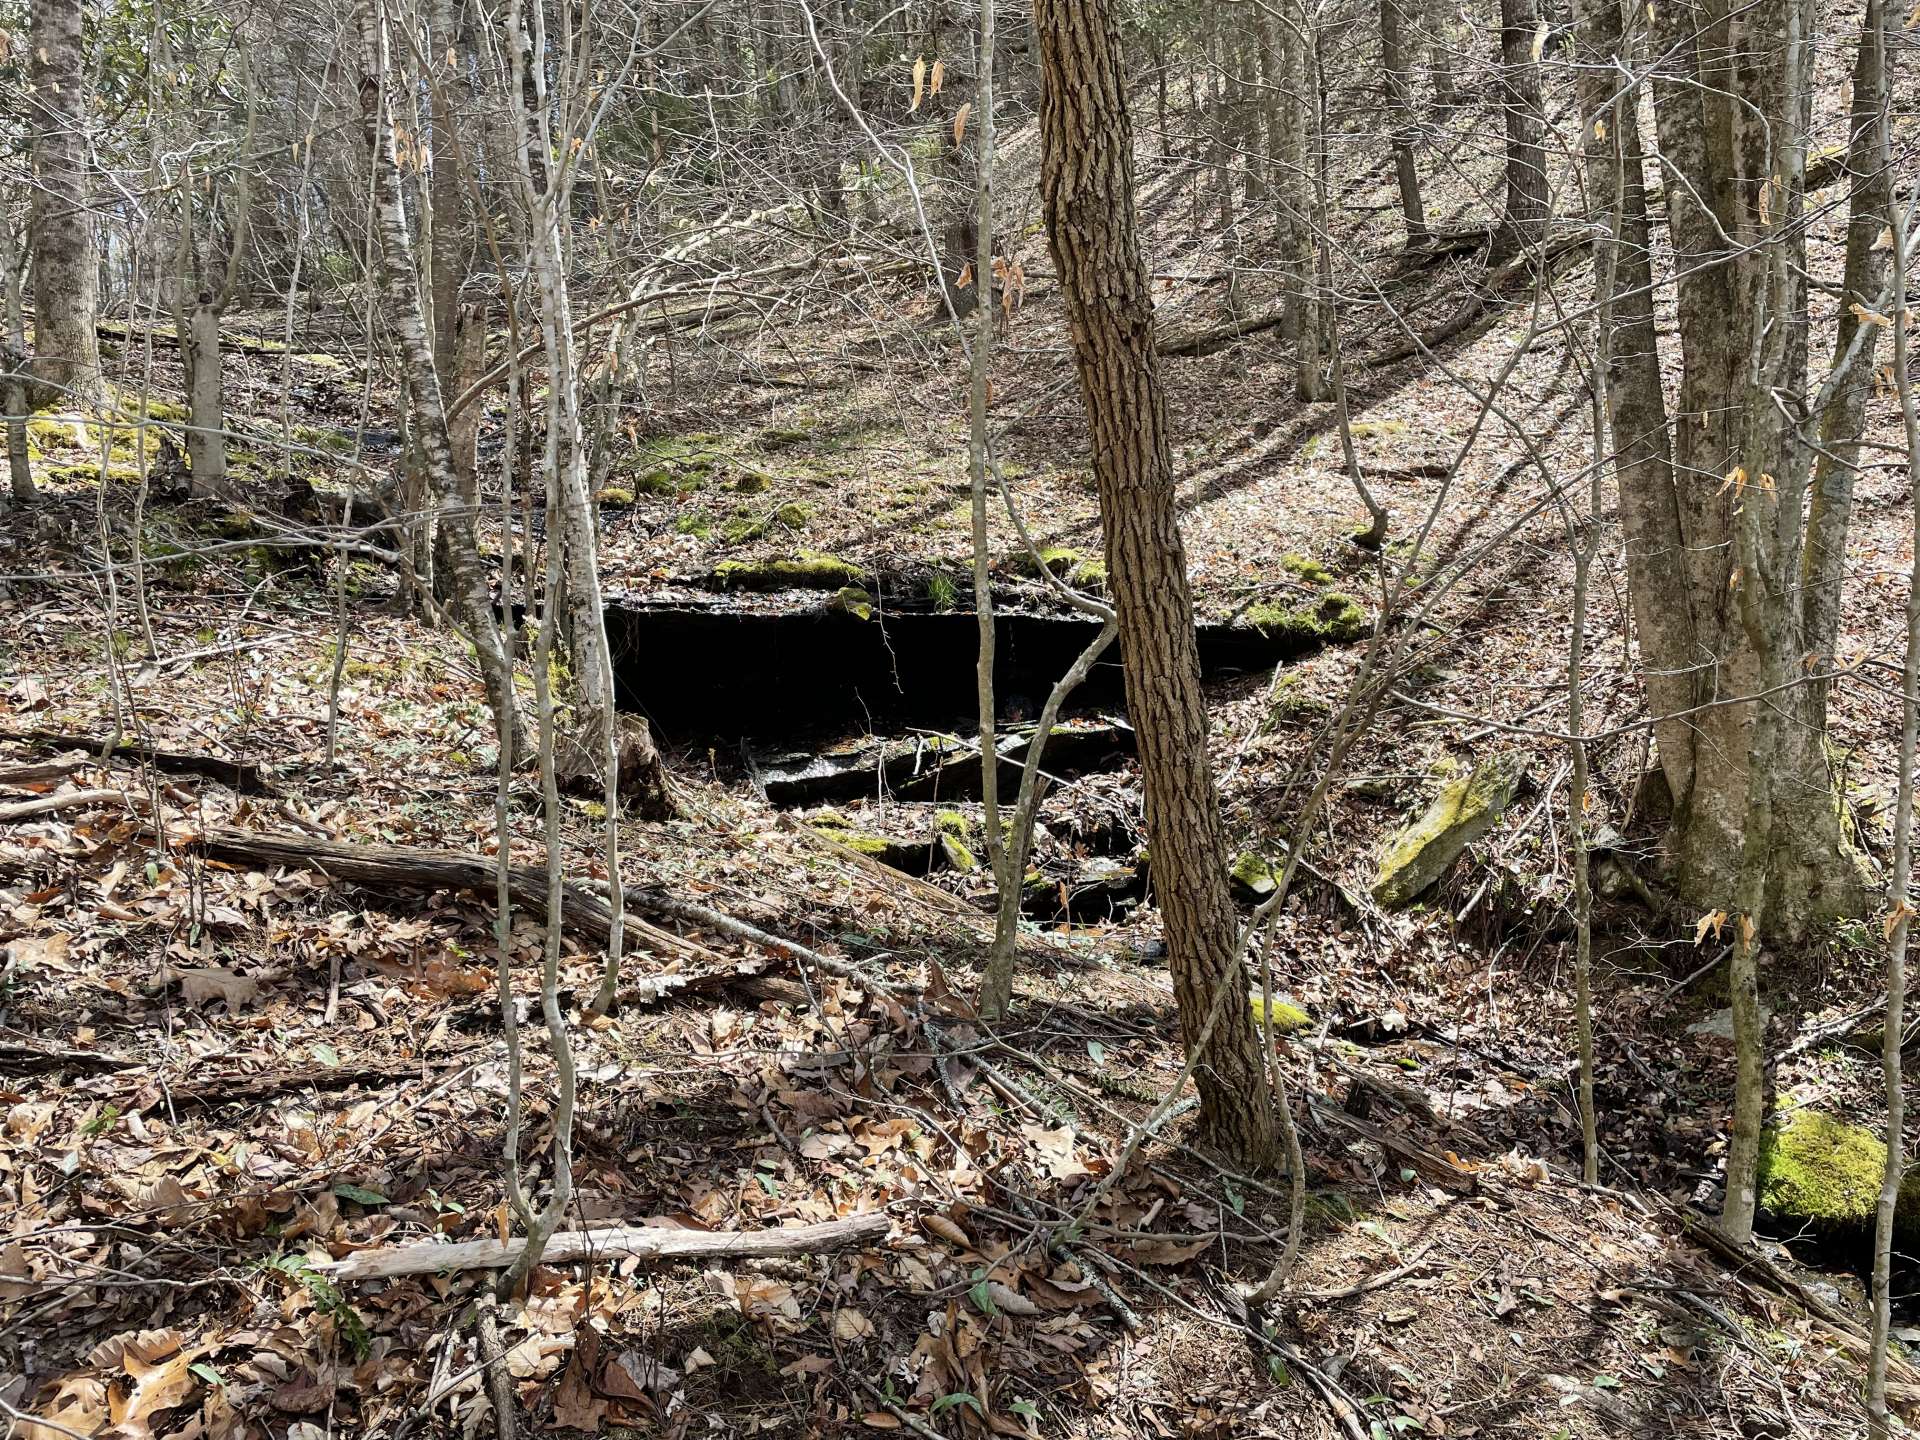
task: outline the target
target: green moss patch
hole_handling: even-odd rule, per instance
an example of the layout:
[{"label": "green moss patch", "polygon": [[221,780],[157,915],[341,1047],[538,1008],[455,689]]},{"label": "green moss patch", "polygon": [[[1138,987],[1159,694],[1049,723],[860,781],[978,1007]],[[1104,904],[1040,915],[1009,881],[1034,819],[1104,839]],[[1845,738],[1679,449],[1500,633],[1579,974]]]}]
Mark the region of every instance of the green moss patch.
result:
[{"label": "green moss patch", "polygon": [[1281,568],[1307,583],[1319,586],[1330,586],[1335,578],[1320,562],[1309,557],[1295,553],[1283,554],[1280,560]]},{"label": "green moss patch", "polygon": [[793,557],[729,560],[715,567],[711,582],[723,589],[763,592],[785,589],[837,590],[850,586],[863,586],[868,580],[867,571],[852,562],[829,554],[802,550]]},{"label": "green moss patch", "polygon": [[1254,1023],[1265,1028],[1270,1016],[1272,1030],[1277,1034],[1287,1034],[1300,1030],[1310,1023],[1311,1018],[1305,1010],[1298,1006],[1279,999],[1274,1000],[1270,1010],[1261,996],[1255,995],[1250,998],[1250,1007]]},{"label": "green moss patch", "polygon": [[[1758,1171],[1758,1207],[1777,1222],[1829,1237],[1857,1234],[1864,1244],[1872,1235],[1887,1152],[1884,1139],[1866,1127],[1850,1124],[1822,1111],[1803,1109],[1773,1120],[1762,1132]],[[1904,1247],[1920,1234],[1920,1170],[1909,1169],[1901,1187],[1896,1212],[1896,1233]]]},{"label": "green moss patch", "polygon": [[1353,597],[1337,591],[1326,591],[1315,604],[1300,606],[1266,603],[1250,606],[1241,615],[1241,622],[1268,634],[1281,634],[1296,637],[1304,648],[1320,645],[1351,643],[1365,637],[1372,629],[1366,613]]},{"label": "green moss patch", "polygon": [[1249,850],[1241,853],[1234,861],[1229,872],[1232,888],[1240,898],[1257,902],[1264,900],[1273,894],[1278,884],[1280,871],[1257,851]]}]

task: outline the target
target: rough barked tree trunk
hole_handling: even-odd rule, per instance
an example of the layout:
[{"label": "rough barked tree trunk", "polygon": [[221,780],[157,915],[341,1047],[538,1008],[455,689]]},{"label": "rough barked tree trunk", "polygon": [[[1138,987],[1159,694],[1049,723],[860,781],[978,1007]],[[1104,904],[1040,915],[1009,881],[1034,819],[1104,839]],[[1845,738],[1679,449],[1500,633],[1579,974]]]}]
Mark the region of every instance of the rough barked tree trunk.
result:
[{"label": "rough barked tree trunk", "polygon": [[1401,0],[1381,0],[1379,7],[1384,85],[1400,199],[1410,243],[1424,236],[1427,228],[1413,146],[1417,133],[1414,123],[1408,49],[1404,35],[1405,21]]},{"label": "rough barked tree trunk", "polygon": [[411,238],[404,211],[392,121],[385,81],[389,66],[388,33],[378,0],[363,0],[359,15],[363,64],[359,92],[374,176],[374,223],[386,303],[386,318],[401,352],[414,437],[437,505],[453,613],[474,647],[481,675],[504,745],[511,738],[514,753],[525,753],[508,660],[476,539],[477,499],[461,483],[454,468],[442,394],[423,313]]},{"label": "rough barked tree trunk", "polygon": [[31,0],[30,64],[33,186],[31,236],[36,404],[53,403],[98,412],[104,396],[96,331],[99,281],[98,249],[89,195],[86,68],[82,27],[83,0]]},{"label": "rough barked tree trunk", "polygon": [[1494,238],[1491,255],[1496,261],[1510,258],[1540,238],[1547,217],[1549,192],[1545,161],[1545,120],[1539,60],[1535,52],[1540,38],[1540,16],[1536,0],[1500,0],[1502,60],[1499,91],[1505,124],[1505,200],[1502,218]]},{"label": "rough barked tree trunk", "polygon": [[[1823,606],[1807,585],[1805,507],[1814,448],[1788,420],[1778,396],[1807,396],[1803,205],[1811,30],[1803,0],[1767,0],[1732,17],[1694,0],[1655,8],[1650,49],[1666,57],[1653,88],[1677,285],[1682,372],[1672,429],[1672,501],[1679,515],[1678,545],[1640,553],[1650,605],[1636,602],[1646,674],[1688,682],[1695,714],[1662,729],[1660,759],[1676,801],[1669,847],[1681,898],[1703,910],[1732,909],[1745,858],[1763,867],[1761,909],[1771,939],[1795,939],[1822,920],[1862,912],[1867,896],[1825,750],[1825,698],[1805,683],[1813,638],[1807,621]],[[1756,780],[1768,780],[1768,832],[1757,852],[1746,849]],[[1628,516],[1642,502],[1665,505],[1622,467]],[[1684,590],[1686,608],[1664,606],[1659,597]],[[1836,517],[1830,509],[1820,522],[1829,538]],[[1756,773],[1761,748],[1771,775]],[[1635,283],[1622,272],[1623,299]],[[1658,467],[1638,471],[1650,484]],[[1820,583],[1837,583],[1837,566]]]},{"label": "rough barked tree trunk", "polygon": [[[1206,748],[1207,725],[1182,541],[1178,530],[1165,400],[1157,371],[1148,276],[1139,248],[1133,190],[1132,137],[1117,28],[1106,0],[1035,0],[1041,67],[1041,192],[1088,421],[1112,596],[1124,653],[1127,701],[1137,735],[1145,790],[1146,824],[1185,1043],[1195,1045],[1220,987],[1245,993],[1237,962],[1237,922],[1227,887],[1225,834]],[[1275,1155],[1274,1129],[1250,1007],[1231,994],[1195,1069],[1205,1128],[1214,1142],[1249,1160],[1265,1163]]]}]

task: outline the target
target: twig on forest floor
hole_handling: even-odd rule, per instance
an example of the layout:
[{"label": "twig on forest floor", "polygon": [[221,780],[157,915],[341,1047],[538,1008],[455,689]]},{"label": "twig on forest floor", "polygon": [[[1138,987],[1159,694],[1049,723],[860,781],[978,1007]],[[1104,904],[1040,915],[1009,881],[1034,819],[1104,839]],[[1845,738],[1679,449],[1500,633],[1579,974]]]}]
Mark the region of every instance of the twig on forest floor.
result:
[{"label": "twig on forest floor", "polygon": [[[884,1239],[892,1225],[885,1213],[873,1212],[818,1224],[733,1232],[712,1232],[641,1226],[555,1233],[547,1243],[541,1258],[551,1264],[582,1260],[633,1258],[649,1260],[757,1258],[823,1253]],[[447,1244],[431,1241],[365,1250],[313,1267],[338,1282],[483,1269],[509,1269],[526,1249],[526,1239],[498,1240],[489,1239]]]},{"label": "twig on forest floor", "polygon": [[495,1412],[496,1432],[500,1440],[516,1440],[517,1426],[512,1379],[506,1363],[506,1352],[500,1335],[494,1297],[484,1293],[476,1302],[475,1311],[476,1345],[483,1368],[483,1381]]}]

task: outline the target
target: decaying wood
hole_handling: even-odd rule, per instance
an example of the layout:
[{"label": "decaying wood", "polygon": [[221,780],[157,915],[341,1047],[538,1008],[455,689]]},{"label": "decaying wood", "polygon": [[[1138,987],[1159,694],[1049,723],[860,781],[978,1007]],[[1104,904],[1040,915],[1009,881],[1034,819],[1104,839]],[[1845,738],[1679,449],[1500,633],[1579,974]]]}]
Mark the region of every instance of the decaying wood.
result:
[{"label": "decaying wood", "polygon": [[1492,270],[1450,314],[1430,329],[1362,362],[1363,368],[1374,369],[1409,359],[1459,336],[1483,318],[1516,280],[1537,270],[1546,276],[1561,260],[1590,246],[1592,238],[1590,227],[1582,226],[1552,236]]},{"label": "decaying wood", "polygon": [[16,766],[0,769],[0,786],[16,788],[30,786],[64,778],[85,768],[92,762],[87,759],[75,757]]},{"label": "decaying wood", "polygon": [[[825,1253],[882,1241],[891,1229],[886,1215],[875,1213],[815,1224],[753,1231],[713,1232],[637,1226],[556,1233],[543,1251],[543,1263],[556,1264],[584,1260],[634,1258],[649,1260],[763,1258]],[[432,1242],[367,1250],[314,1267],[338,1282],[510,1267],[525,1247],[524,1240],[488,1240],[447,1244]]]},{"label": "decaying wood", "polygon": [[275,793],[264,767],[257,763],[207,755],[152,748],[133,742],[123,742],[108,750],[106,739],[82,733],[38,729],[21,732],[0,732],[0,742],[11,742],[39,750],[85,750],[94,760],[126,764],[148,764],[166,773],[199,774],[239,791],[254,793]]},{"label": "decaying wood", "polygon": [[135,1068],[144,1062],[138,1060],[106,1053],[51,1046],[42,1046],[16,1041],[0,1041],[0,1073],[19,1073],[70,1068],[103,1070]]},{"label": "decaying wood", "polygon": [[779,821],[781,828],[795,834],[892,888],[901,888],[943,912],[965,920],[975,928],[989,934],[992,929],[990,919],[952,894],[904,872],[885,865],[838,842],[813,827],[798,822],[792,815],[783,814]]},{"label": "decaying wood", "polygon": [[109,803],[127,803],[129,797],[121,790],[96,788],[69,791],[22,801],[0,805],[0,824],[10,823],[34,817]]},{"label": "decaying wood", "polygon": [[[1769,1258],[1749,1246],[1738,1245],[1721,1232],[1714,1218],[1695,1211],[1674,1209],[1689,1239],[1715,1254],[1738,1275],[1749,1278],[1798,1305],[1849,1350],[1865,1357],[1871,1347],[1868,1338],[1846,1317]],[[1898,1376],[1904,1389],[1909,1390],[1902,1403],[1912,1403],[1911,1387],[1920,1386],[1920,1369],[1896,1355],[1888,1356],[1889,1375]]]},{"label": "decaying wood", "polygon": [[471,1055],[330,1067],[304,1066],[289,1070],[209,1076],[167,1086],[167,1098],[175,1104],[212,1104],[258,1100],[293,1090],[339,1090],[357,1084],[419,1077],[424,1070],[444,1070],[472,1063]]},{"label": "decaying wood", "polygon": [[[339,880],[373,890],[462,890],[491,903],[496,886],[495,859],[480,854],[349,842],[287,832],[258,832],[212,825],[181,840],[212,860],[255,867],[281,866],[316,870]],[[626,891],[625,944],[714,961],[715,954],[650,922],[644,916],[676,921],[736,938],[779,956],[877,988],[880,982],[843,960],[827,956],[712,909],[656,891],[635,888]],[[606,943],[612,922],[609,904],[584,886],[564,884],[561,924],[568,933],[596,946]],[[544,924],[547,917],[547,882],[544,867],[514,865],[508,870],[511,901]]]},{"label": "decaying wood", "polygon": [[1464,1169],[1404,1136],[1316,1099],[1311,1100],[1312,1114],[1321,1121],[1349,1131],[1373,1142],[1430,1182],[1448,1190],[1469,1194],[1479,1188],[1476,1173]]}]

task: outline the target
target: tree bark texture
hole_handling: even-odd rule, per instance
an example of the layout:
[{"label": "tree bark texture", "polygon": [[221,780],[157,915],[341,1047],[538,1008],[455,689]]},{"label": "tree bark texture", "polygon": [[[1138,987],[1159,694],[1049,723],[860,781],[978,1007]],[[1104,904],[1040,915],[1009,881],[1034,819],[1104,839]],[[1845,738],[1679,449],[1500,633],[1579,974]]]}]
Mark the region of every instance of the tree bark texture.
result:
[{"label": "tree bark texture", "polygon": [[1413,146],[1417,133],[1414,123],[1408,47],[1404,33],[1406,17],[1400,0],[1381,0],[1379,9],[1385,94],[1392,132],[1392,146],[1402,210],[1410,243],[1421,238],[1427,229]]},{"label": "tree bark texture", "polygon": [[1501,51],[1500,93],[1506,132],[1505,199],[1502,219],[1494,238],[1491,257],[1496,261],[1508,259],[1541,239],[1547,218],[1549,191],[1545,155],[1545,120],[1539,61],[1534,52],[1539,36],[1540,17],[1537,0],[1501,0]]},{"label": "tree bark texture", "polygon": [[97,409],[104,395],[96,331],[99,281],[98,249],[89,195],[86,68],[82,27],[83,0],[32,0],[30,56],[32,155],[35,183],[32,193],[32,280],[35,308],[34,343],[36,379],[61,406]]},{"label": "tree bark texture", "polygon": [[[1152,302],[1139,245],[1133,191],[1132,140],[1118,32],[1106,0],[1035,0],[1041,67],[1041,193],[1088,421],[1113,602],[1124,653],[1127,702],[1138,736],[1149,842],[1184,1040],[1194,1045],[1220,986],[1245,993],[1236,958],[1237,920],[1227,888],[1225,831],[1206,749],[1207,725],[1182,540],[1178,528],[1165,402],[1154,351]],[[1277,1153],[1258,1042],[1249,1005],[1232,994],[1195,1069],[1205,1127],[1213,1141],[1245,1158],[1264,1163]]]},{"label": "tree bark texture", "polygon": [[[1664,693],[1648,697],[1666,715],[1684,698],[1694,713],[1660,728],[1661,760],[1677,803],[1669,845],[1681,898],[1703,909],[1730,908],[1747,863],[1763,867],[1760,909],[1773,938],[1794,939],[1822,920],[1861,912],[1867,898],[1826,753],[1825,693],[1805,680],[1826,605],[1837,603],[1838,558],[1820,568],[1836,541],[1839,517],[1816,497],[1813,559],[1804,514],[1814,451],[1777,399],[1807,393],[1803,204],[1812,18],[1805,0],[1767,0],[1729,15],[1716,0],[1685,0],[1655,9],[1650,49],[1667,57],[1653,84],[1677,287],[1682,373],[1672,425],[1671,492],[1680,543],[1673,545],[1658,463],[1621,468],[1643,669]],[[1767,833],[1757,853],[1746,846],[1762,751],[1768,770]],[[1622,428],[1621,445],[1651,429]],[[1622,272],[1623,325],[1625,296],[1637,283]]]}]

